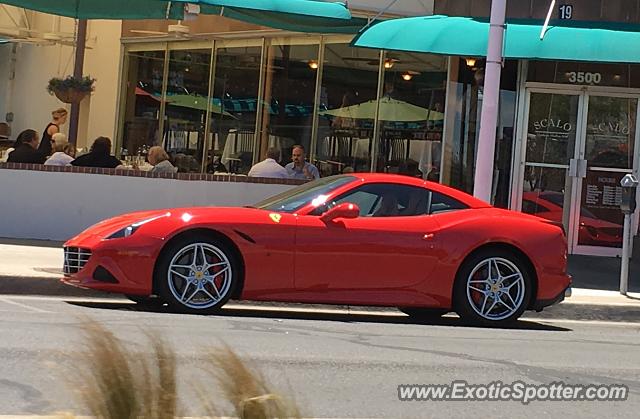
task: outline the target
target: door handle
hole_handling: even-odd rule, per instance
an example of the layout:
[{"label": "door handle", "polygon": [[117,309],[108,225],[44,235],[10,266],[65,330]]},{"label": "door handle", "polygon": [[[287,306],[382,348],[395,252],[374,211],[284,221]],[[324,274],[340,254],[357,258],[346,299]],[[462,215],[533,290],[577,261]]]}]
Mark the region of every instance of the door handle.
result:
[{"label": "door handle", "polygon": [[578,169],[578,159],[571,158],[569,162],[568,175],[571,177],[577,177]]},{"label": "door handle", "polygon": [[577,177],[584,178],[586,177],[587,173],[587,160],[583,159],[578,159],[578,164]]},{"label": "door handle", "polygon": [[587,173],[587,160],[583,159],[577,159],[573,158],[575,159],[570,159],[569,163],[568,174],[571,177],[585,178]]}]

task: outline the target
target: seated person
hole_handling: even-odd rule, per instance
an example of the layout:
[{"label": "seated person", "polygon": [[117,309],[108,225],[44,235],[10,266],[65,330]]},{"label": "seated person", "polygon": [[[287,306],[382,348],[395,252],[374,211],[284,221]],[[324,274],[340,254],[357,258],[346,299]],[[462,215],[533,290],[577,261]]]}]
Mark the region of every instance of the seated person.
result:
[{"label": "seated person", "polygon": [[407,216],[422,215],[426,214],[428,205],[427,198],[428,197],[427,193],[421,191],[417,191],[410,194],[409,199],[405,208],[398,213],[402,216]]},{"label": "seated person", "polygon": [[115,168],[121,165],[121,161],[110,154],[111,150],[111,140],[106,137],[98,137],[91,147],[90,152],[79,157],[72,161],[70,164],[74,166],[86,167],[109,168]]},{"label": "seated person", "polygon": [[148,159],[149,163],[153,166],[152,173],[176,173],[178,169],[172,165],[166,152],[161,146],[154,146],[149,149],[148,155]]},{"label": "seated person", "polygon": [[15,149],[8,154],[7,162],[14,163],[23,163],[42,164],[46,161],[46,157],[42,152],[38,151],[39,137],[36,131],[28,129],[19,134],[14,145]]},{"label": "seated person", "polygon": [[65,142],[59,139],[55,139],[56,135],[65,135],[63,134],[54,134],[54,139],[55,143],[52,150],[54,152],[51,156],[44,164],[48,166],[67,166],[74,160],[76,152],[75,146],[71,143]]},{"label": "seated person", "polygon": [[269,148],[267,151],[265,160],[262,161],[252,166],[248,174],[249,177],[281,178],[285,179],[289,177],[287,170],[277,162],[280,155],[280,149],[276,148]]},{"label": "seated person", "polygon": [[397,197],[392,193],[388,192],[381,196],[381,203],[377,210],[373,214],[374,217],[399,216],[398,205],[398,201]]}]

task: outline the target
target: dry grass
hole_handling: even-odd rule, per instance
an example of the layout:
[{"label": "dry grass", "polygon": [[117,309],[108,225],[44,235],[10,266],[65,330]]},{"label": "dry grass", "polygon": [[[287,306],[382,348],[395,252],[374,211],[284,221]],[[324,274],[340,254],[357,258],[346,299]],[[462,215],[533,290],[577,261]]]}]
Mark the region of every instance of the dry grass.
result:
[{"label": "dry grass", "polygon": [[[129,350],[107,329],[93,321],[87,321],[85,328],[87,350],[85,364],[80,367],[78,377],[73,384],[79,390],[80,400],[91,415],[100,419],[173,419],[178,413],[177,362],[175,352],[156,334],[146,334],[153,349],[153,356],[148,359]],[[227,346],[210,353],[209,373],[215,378],[225,398],[233,407],[236,416],[243,419],[300,418],[299,411],[295,404],[274,393],[255,367],[251,367]],[[201,391],[202,407],[209,417],[217,417],[222,414],[218,404],[210,402],[214,397]]]},{"label": "dry grass", "polygon": [[244,419],[295,418],[301,418],[299,410],[292,400],[287,400],[272,391],[264,378],[257,372],[257,368],[250,366],[248,362],[243,360],[226,345],[210,355],[211,373],[216,379],[225,397],[233,406],[237,417]]}]

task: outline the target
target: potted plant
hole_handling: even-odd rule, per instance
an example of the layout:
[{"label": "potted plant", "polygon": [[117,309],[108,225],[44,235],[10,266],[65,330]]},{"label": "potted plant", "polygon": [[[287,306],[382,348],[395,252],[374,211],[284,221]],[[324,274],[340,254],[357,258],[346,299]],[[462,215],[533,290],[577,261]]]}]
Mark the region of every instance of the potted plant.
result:
[{"label": "potted plant", "polygon": [[94,84],[96,80],[87,76],[80,78],[78,78],[71,76],[64,78],[53,78],[48,82],[47,90],[51,95],[55,95],[58,99],[65,103],[74,103],[79,102],[86,96],[93,92],[94,88]]}]

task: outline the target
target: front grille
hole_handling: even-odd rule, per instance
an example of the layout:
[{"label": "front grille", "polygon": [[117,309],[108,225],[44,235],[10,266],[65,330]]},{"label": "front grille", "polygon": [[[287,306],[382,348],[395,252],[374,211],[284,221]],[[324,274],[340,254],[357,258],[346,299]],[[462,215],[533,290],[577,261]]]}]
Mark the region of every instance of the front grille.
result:
[{"label": "front grille", "polygon": [[87,249],[75,247],[64,247],[64,274],[74,274],[80,271],[86,264],[91,256],[91,251]]}]

